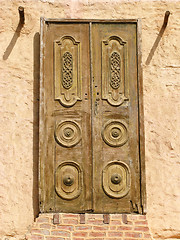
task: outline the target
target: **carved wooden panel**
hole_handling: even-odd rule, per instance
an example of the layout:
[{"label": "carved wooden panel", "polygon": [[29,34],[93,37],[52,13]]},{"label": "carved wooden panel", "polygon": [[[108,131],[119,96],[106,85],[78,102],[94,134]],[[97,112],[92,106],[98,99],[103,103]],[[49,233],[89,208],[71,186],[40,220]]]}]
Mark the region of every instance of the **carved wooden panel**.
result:
[{"label": "carved wooden panel", "polygon": [[81,72],[80,49],[80,42],[75,40],[72,36],[64,36],[58,40],[54,40],[54,58],[55,64],[54,62],[55,74],[55,100],[59,100],[59,101],[62,105],[66,107],[70,107],[74,105],[77,101],[78,100],[82,100],[81,93]]},{"label": "carved wooden panel", "polygon": [[106,40],[102,41],[102,98],[108,101],[111,105],[116,106],[120,106],[123,102],[128,100],[128,89],[127,68],[127,42],[122,40],[120,37],[116,36],[111,36]]}]

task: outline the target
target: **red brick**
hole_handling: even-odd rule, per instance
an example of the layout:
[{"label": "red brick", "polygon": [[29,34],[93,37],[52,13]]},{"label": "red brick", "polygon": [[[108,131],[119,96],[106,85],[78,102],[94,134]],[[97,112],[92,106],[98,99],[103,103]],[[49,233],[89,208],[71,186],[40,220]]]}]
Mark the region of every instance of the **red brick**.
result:
[{"label": "red brick", "polygon": [[51,227],[51,225],[50,224],[46,224],[42,223],[44,224],[40,224],[40,228],[46,229],[50,229]]},{"label": "red brick", "polygon": [[116,230],[117,227],[115,226],[110,226],[110,228],[109,226],[110,230]]},{"label": "red brick", "polygon": [[77,237],[73,238],[73,240],[84,240],[84,238],[75,238]]},{"label": "red brick", "polygon": [[65,224],[76,225],[78,224],[78,220],[74,219],[63,219],[63,223]]},{"label": "red brick", "polygon": [[54,213],[56,214],[53,214],[53,221],[52,219],[53,224],[60,224],[60,215],[58,213]]},{"label": "red brick", "polygon": [[65,240],[65,238],[59,237],[46,237],[46,240]]},{"label": "red brick", "polygon": [[88,219],[103,219],[103,214],[87,214]]},{"label": "red brick", "polygon": [[101,220],[90,219],[86,222],[89,224],[98,225],[103,225],[103,220]]},{"label": "red brick", "polygon": [[128,226],[122,225],[124,226],[117,226],[117,230],[120,231],[132,230],[132,226]]},{"label": "red brick", "polygon": [[61,217],[66,218],[73,218],[78,219],[78,214],[63,214],[63,216]]},{"label": "red brick", "polygon": [[37,235],[31,235],[31,239],[34,240],[43,240],[45,238],[43,236]]},{"label": "red brick", "polygon": [[45,229],[32,229],[31,232],[33,234],[37,234],[46,235],[50,235],[49,230]]},{"label": "red brick", "polygon": [[[123,239],[118,237],[118,238],[111,237],[113,238],[105,238],[105,240],[121,240]],[[130,239],[133,240],[135,239]]]},{"label": "red brick", "polygon": [[111,214],[111,219],[119,219],[119,221],[122,217],[122,214]]},{"label": "red brick", "polygon": [[126,232],[125,231],[125,236],[128,237],[137,238],[141,238],[142,237],[142,233]]},{"label": "red brick", "polygon": [[109,224],[110,220],[110,215],[108,214],[103,214],[103,223],[105,224]]},{"label": "red brick", "polygon": [[73,236],[80,237],[86,237],[87,236],[87,232],[81,232],[83,231],[79,232],[73,232]]},{"label": "red brick", "polygon": [[151,238],[151,235],[146,233],[144,233],[144,238]]},{"label": "red brick", "polygon": [[[88,240],[106,240],[106,238],[88,238]],[[115,240],[114,238],[113,240]]]},{"label": "red brick", "polygon": [[138,216],[136,215],[132,215],[128,214],[127,217],[127,218],[129,221],[133,221],[138,220]]},{"label": "red brick", "polygon": [[144,220],[146,220],[146,215],[140,215],[140,217],[139,215],[137,219]]},{"label": "red brick", "polygon": [[104,237],[106,235],[105,232],[90,232],[89,235],[91,237]]},{"label": "red brick", "polygon": [[90,226],[76,226],[75,229],[78,230],[89,230],[93,228]]},{"label": "red brick", "polygon": [[121,232],[108,232],[108,236],[111,237],[122,237],[123,233]]},{"label": "red brick", "polygon": [[53,235],[65,237],[70,237],[70,233],[66,231],[62,231],[54,230],[52,231],[51,232],[52,236]]},{"label": "red brick", "polygon": [[123,238],[123,240],[139,240],[139,238]]},{"label": "red brick", "polygon": [[98,231],[106,230],[110,227],[106,226],[93,226],[93,230]]},{"label": "red brick", "polygon": [[111,225],[121,225],[121,221],[119,220],[112,220],[111,223]]},{"label": "red brick", "polygon": [[142,221],[135,221],[135,225],[147,225],[148,224],[146,220]]},{"label": "red brick", "polygon": [[67,230],[72,231],[73,230],[73,226],[67,225],[57,225],[57,229],[62,230]]},{"label": "red brick", "polygon": [[49,223],[49,219],[50,218],[40,217],[36,219],[36,222],[41,223]]},{"label": "red brick", "polygon": [[149,231],[149,228],[147,227],[135,227],[134,230],[136,231],[140,231],[145,232]]}]

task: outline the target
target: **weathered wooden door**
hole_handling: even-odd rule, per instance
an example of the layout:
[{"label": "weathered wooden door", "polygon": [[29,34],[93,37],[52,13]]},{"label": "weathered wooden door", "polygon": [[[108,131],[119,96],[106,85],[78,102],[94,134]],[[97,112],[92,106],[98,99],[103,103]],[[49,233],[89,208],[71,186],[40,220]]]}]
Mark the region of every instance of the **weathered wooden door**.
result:
[{"label": "weathered wooden door", "polygon": [[41,45],[41,77],[40,122],[40,208],[42,212],[58,211],[63,212],[93,212],[98,213],[141,212],[141,186],[139,124],[137,49],[137,24],[133,23],[88,21],[80,22],[49,20],[42,20]]}]

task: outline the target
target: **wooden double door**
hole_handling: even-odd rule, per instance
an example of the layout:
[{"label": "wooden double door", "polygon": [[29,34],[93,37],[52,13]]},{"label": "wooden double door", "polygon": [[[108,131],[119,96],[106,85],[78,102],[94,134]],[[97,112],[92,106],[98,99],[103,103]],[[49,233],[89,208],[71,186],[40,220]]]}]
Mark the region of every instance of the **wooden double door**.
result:
[{"label": "wooden double door", "polygon": [[139,122],[137,54],[137,22],[126,23],[118,22],[67,21],[49,20],[43,19],[41,31],[41,76],[40,117],[40,208],[41,212],[83,212],[106,213],[141,212],[141,181],[139,142]]}]

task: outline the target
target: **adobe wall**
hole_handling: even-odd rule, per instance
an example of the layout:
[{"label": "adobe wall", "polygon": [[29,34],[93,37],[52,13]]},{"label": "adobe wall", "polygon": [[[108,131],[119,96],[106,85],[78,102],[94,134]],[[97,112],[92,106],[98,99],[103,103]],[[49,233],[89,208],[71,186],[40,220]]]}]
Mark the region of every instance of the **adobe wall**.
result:
[{"label": "adobe wall", "polygon": [[[180,71],[180,1],[156,1],[84,0],[80,1],[76,0],[40,0],[0,0],[0,7],[0,84],[0,109],[1,113],[0,136],[1,143],[0,161],[0,239],[24,239],[26,233],[31,230],[34,220],[38,213],[38,188],[37,184],[38,174],[37,168],[38,164],[38,116],[39,80],[39,39],[40,19],[41,15],[48,18],[74,18],[121,19],[142,18],[142,60],[144,88],[145,131],[147,194],[147,218],[149,227],[154,239],[180,239],[180,174],[180,149],[179,145],[180,127],[180,104],[179,97],[180,85],[179,81]],[[18,27],[19,18],[18,8],[21,4],[25,9],[25,24],[23,28]],[[161,27],[163,23],[164,15],[168,9],[171,13],[167,27],[162,35]]]}]

